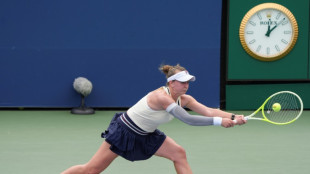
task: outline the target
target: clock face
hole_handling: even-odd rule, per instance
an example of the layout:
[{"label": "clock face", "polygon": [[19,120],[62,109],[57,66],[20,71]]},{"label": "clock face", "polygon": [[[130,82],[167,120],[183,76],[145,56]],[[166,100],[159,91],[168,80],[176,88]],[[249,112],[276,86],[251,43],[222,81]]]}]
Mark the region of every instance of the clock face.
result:
[{"label": "clock face", "polygon": [[239,34],[242,46],[251,56],[257,59],[265,61],[271,61],[279,59],[289,53],[294,46],[296,42],[298,34],[298,30],[297,23],[293,15],[289,10],[282,6],[278,4],[270,3],[266,3],[257,6],[252,9],[246,14],[241,23],[240,28]]}]

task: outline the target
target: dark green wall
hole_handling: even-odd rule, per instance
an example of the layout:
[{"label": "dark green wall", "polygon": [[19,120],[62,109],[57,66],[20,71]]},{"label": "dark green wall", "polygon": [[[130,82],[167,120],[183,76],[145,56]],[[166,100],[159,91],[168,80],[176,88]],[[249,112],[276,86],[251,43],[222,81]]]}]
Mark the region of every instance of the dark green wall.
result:
[{"label": "dark green wall", "polygon": [[[228,0],[227,10],[228,8],[228,24],[226,70],[225,88],[225,104],[227,110],[253,109],[257,109],[267,97],[276,92],[284,90],[288,90],[293,91],[300,95],[304,102],[305,108],[310,108],[310,80],[309,61],[310,63],[309,52],[310,48],[309,41],[309,0],[295,1],[297,0],[276,0],[272,1],[252,0]],[[266,2],[272,2],[280,4],[289,9],[294,15],[298,24],[299,33],[296,45],[290,53],[282,59],[271,62],[266,62],[255,59],[246,53],[241,44],[239,38],[239,28],[241,21],[246,13],[255,6]]]}]

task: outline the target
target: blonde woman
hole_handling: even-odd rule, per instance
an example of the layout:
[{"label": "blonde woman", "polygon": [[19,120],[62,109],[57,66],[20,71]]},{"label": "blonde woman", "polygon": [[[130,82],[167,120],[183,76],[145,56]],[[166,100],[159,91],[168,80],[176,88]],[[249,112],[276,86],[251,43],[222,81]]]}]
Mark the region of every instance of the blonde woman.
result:
[{"label": "blonde woman", "polygon": [[[198,102],[192,96],[185,94],[189,88],[189,83],[196,80],[195,76],[191,75],[185,68],[179,65],[174,66],[168,65],[161,65],[160,70],[166,75],[167,81],[167,85],[150,92],[139,101],[126,112],[115,114],[108,128],[102,135],[105,140],[97,152],[88,163],[74,166],[63,172],[63,174],[95,174],[104,171],[111,163],[114,159],[120,156],[130,161],[146,160],[154,155],[168,159],[173,162],[175,169],[178,174],[191,174],[192,172],[188,163],[185,150],[171,138],[156,128],[160,125],[166,123],[176,118],[187,124],[195,126],[209,126],[213,125],[220,126],[227,128],[232,127],[237,124],[240,125],[247,123],[242,115],[236,115],[217,109],[210,108]],[[191,115],[183,108],[185,107],[201,115]]]}]

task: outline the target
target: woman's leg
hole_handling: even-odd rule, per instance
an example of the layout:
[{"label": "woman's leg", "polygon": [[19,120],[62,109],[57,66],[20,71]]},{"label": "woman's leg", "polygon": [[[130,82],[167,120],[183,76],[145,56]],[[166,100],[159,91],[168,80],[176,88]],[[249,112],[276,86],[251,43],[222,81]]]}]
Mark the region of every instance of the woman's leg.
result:
[{"label": "woman's leg", "polygon": [[98,174],[107,168],[118,155],[113,152],[108,148],[110,148],[110,144],[105,141],[104,141],[98,150],[88,163],[81,165],[79,165],[73,166],[63,172],[62,174]]},{"label": "woman's leg", "polygon": [[177,174],[192,174],[192,172],[187,160],[186,153],[184,149],[184,148],[177,144],[174,140],[167,136],[163,144],[162,145],[155,154],[157,156],[163,157],[171,160],[172,161],[173,161]]}]

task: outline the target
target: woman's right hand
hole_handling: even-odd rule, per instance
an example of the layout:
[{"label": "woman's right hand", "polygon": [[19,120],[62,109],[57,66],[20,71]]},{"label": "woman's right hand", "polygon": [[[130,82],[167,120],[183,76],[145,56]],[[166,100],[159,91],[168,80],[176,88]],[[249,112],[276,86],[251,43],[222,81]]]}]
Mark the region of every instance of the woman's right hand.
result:
[{"label": "woman's right hand", "polygon": [[233,127],[235,125],[234,121],[228,118],[222,118],[222,122],[221,126],[227,128]]}]

